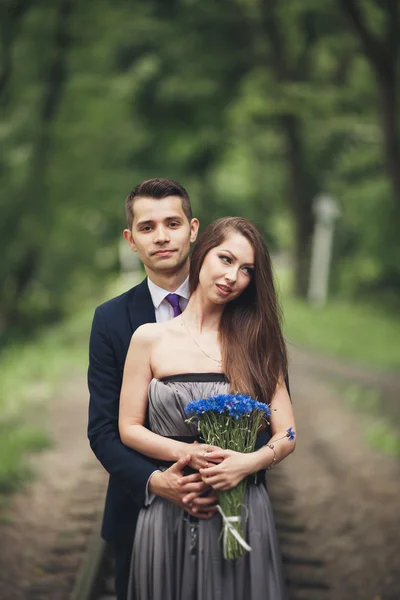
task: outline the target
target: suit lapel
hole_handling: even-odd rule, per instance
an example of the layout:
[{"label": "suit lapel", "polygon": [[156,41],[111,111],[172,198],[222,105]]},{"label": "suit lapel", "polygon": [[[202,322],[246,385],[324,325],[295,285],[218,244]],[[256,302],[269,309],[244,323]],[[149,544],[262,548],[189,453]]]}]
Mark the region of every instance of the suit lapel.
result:
[{"label": "suit lapel", "polygon": [[132,295],[128,301],[128,307],[129,317],[133,333],[140,325],[147,323],[152,323],[156,322],[154,307],[146,279],[145,279],[132,290]]}]

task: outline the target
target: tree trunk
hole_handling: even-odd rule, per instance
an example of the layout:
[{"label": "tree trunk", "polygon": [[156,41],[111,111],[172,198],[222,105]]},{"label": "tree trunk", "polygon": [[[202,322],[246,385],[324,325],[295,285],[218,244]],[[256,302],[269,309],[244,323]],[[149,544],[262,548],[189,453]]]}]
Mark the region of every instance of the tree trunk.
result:
[{"label": "tree trunk", "polygon": [[[307,294],[311,239],[313,228],[312,201],[314,192],[310,175],[307,171],[305,156],[306,151],[302,129],[301,117],[294,111],[281,114],[280,123],[286,147],[290,204],[293,217],[295,234],[294,247],[294,294],[305,299]],[[309,55],[313,41],[313,36],[306,35],[307,41],[303,52],[296,63],[289,60],[285,38],[278,14],[278,0],[262,0],[260,7],[261,24],[270,44],[270,61],[275,74],[276,84],[279,88],[294,79],[307,79],[309,66]]]},{"label": "tree trunk", "polygon": [[0,8],[0,45],[2,57],[0,63],[0,106],[4,107],[7,103],[9,96],[6,92],[8,84],[11,78],[12,72],[12,56],[13,44],[18,28],[18,26],[24,15],[30,7],[30,1],[26,0],[2,0]]},{"label": "tree trunk", "polygon": [[303,298],[307,296],[311,243],[313,228],[312,198],[304,161],[305,151],[301,131],[301,122],[295,114],[287,114],[282,116],[281,121],[286,143],[287,160],[289,175],[289,190],[290,202],[295,224],[294,257],[295,268],[294,291],[295,295]]},{"label": "tree trunk", "polygon": [[359,39],[362,49],[367,60],[376,77],[380,102],[379,108],[384,145],[384,158],[396,205],[400,209],[400,141],[398,95],[397,90],[398,82],[400,43],[399,4],[398,0],[388,0],[382,8],[385,23],[384,32],[380,38],[367,26],[361,4],[356,0],[339,0],[343,11]]},{"label": "tree trunk", "polygon": [[74,0],[62,0],[58,6],[55,21],[54,41],[51,47],[53,56],[48,67],[39,117],[38,132],[34,145],[31,164],[24,191],[19,199],[21,213],[16,234],[25,241],[23,250],[18,259],[18,264],[13,274],[12,288],[16,291],[16,296],[7,308],[7,325],[9,329],[18,322],[24,299],[29,292],[32,283],[35,279],[40,265],[40,257],[44,247],[47,227],[51,225],[51,206],[48,202],[46,176],[52,141],[52,127],[60,106],[67,78],[67,64],[68,52],[71,43],[70,30],[70,22]]},{"label": "tree trunk", "polygon": [[393,195],[400,212],[400,140],[398,120],[398,104],[396,83],[396,76],[390,77],[378,73],[379,85],[380,105],[381,119],[383,135],[385,161],[392,188]]}]

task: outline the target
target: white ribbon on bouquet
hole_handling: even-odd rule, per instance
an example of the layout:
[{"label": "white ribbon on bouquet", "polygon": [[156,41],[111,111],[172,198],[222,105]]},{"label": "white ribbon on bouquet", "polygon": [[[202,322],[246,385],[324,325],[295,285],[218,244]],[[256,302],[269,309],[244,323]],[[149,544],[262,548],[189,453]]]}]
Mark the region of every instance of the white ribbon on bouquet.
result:
[{"label": "white ribbon on bouquet", "polygon": [[223,539],[224,553],[226,556],[227,546],[227,541],[228,535],[230,532],[240,545],[247,551],[251,551],[251,548],[239,533],[233,526],[232,523],[240,523],[242,517],[238,516],[226,516],[220,505],[217,505],[216,507],[222,518],[223,522]]}]

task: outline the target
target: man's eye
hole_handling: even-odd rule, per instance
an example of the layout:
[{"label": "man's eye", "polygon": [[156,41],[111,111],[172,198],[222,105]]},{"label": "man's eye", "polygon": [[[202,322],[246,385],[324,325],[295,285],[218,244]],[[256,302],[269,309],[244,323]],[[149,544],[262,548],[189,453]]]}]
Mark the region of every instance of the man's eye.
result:
[{"label": "man's eye", "polygon": [[151,228],[150,226],[146,226],[142,228],[141,231],[145,231],[144,232],[152,230],[151,229]]},{"label": "man's eye", "polygon": [[169,226],[170,225],[172,227],[178,227],[179,225],[179,223],[177,222],[170,222]]}]

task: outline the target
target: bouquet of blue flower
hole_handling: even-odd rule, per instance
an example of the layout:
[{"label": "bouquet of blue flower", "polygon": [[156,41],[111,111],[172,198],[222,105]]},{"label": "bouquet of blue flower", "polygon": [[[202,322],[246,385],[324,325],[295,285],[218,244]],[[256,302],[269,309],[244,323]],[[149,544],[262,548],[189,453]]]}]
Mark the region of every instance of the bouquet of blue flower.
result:
[{"label": "bouquet of blue flower", "polygon": [[[201,436],[206,444],[216,445],[223,449],[228,449],[243,453],[249,453],[254,451],[257,435],[261,422],[269,417],[271,413],[269,406],[243,394],[230,394],[226,395],[218,395],[193,401],[188,404],[185,411],[188,416],[187,422],[196,422]],[[233,560],[240,557],[245,552],[251,550],[250,546],[246,543],[240,517],[247,482],[246,477],[235,487],[227,491],[217,492],[218,503],[217,508],[223,520],[223,551],[225,559]]]}]

